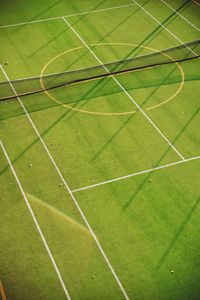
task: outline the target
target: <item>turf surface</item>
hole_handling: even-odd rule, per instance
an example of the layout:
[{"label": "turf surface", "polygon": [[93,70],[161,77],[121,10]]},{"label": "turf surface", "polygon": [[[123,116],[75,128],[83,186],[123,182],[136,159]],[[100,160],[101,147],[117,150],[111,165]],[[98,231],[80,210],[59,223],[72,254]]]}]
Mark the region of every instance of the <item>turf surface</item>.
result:
[{"label": "turf surface", "polygon": [[[1,217],[0,221],[1,255],[0,277],[8,299],[67,299],[66,295],[11,170],[2,147],[4,146],[59,270],[71,299],[121,299],[125,297],[119,283],[113,275],[90,230],[92,229],[127,295],[131,299],[200,299],[199,282],[200,278],[199,255],[199,203],[200,199],[199,176],[199,124],[199,75],[200,66],[199,59],[177,65],[163,66],[116,76],[119,85],[111,77],[56,89],[47,94],[42,93],[21,98],[27,114],[17,99],[0,103],[0,138],[3,144],[0,150],[0,197]],[[149,52],[148,47],[158,50],[176,46],[199,38],[199,31],[195,28],[200,26],[199,17],[200,7],[192,1],[164,1],[185,18],[183,19],[163,2],[147,1],[121,1],[117,0],[103,1],[24,1],[3,1],[1,12],[0,37],[1,42],[0,63],[4,69],[0,73],[0,81],[6,81],[5,72],[10,80],[38,76],[50,60],[63,53],[45,69],[45,74],[97,65],[98,61],[85,45],[104,63]],[[31,118],[68,186],[68,191],[27,116]],[[95,186],[99,183],[142,171],[146,172],[136,176]],[[65,16],[75,32],[58,16]],[[183,81],[179,66],[185,76]],[[90,225],[84,223],[84,215]],[[157,23],[147,12],[161,23]],[[186,161],[176,164],[185,157]],[[88,189],[78,189],[93,185]],[[129,98],[121,86],[128,92]],[[1,96],[6,91],[0,90]],[[138,111],[138,104],[143,110]],[[173,98],[163,104],[169,97]]]}]

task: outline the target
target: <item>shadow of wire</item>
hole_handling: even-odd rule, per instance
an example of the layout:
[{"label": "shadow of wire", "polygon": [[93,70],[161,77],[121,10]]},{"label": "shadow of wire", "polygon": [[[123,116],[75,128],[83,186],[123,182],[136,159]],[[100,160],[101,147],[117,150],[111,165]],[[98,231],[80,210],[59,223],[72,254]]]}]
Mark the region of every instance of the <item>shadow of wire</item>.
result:
[{"label": "shadow of wire", "polygon": [[177,231],[174,236],[166,250],[160,259],[158,265],[157,264],[157,269],[159,269],[163,264],[175,246],[175,245],[180,237],[185,228],[189,222],[189,221],[191,218],[197,207],[200,202],[200,196],[199,196],[193,205],[188,213]]},{"label": "shadow of wire", "polygon": [[[167,78],[166,76],[161,83],[159,79],[159,83],[156,81],[148,84],[147,81],[143,82],[139,82],[141,83],[137,85],[134,85],[134,90],[136,90],[142,88],[150,88],[155,86],[156,88],[152,92],[144,101],[141,105],[142,108],[144,105],[150,98],[156,92],[160,86],[161,85],[168,85],[180,82],[180,78],[177,76],[173,77],[175,78],[170,78],[170,81],[166,82]],[[114,95],[122,91],[116,85],[116,87],[108,90],[106,87],[106,82],[103,88],[102,86],[101,88],[96,96],[88,93],[87,97],[84,99],[85,94],[79,99],[73,100],[73,96],[69,99],[71,100],[63,103],[74,104],[85,100],[89,100],[96,99],[94,98],[101,96],[99,97],[110,95]],[[34,109],[29,106],[29,112],[35,112],[42,111],[42,110],[54,108],[61,105],[54,102],[52,102],[52,104],[45,105],[40,104],[41,107],[38,107]],[[0,121],[6,120],[7,119],[16,117],[25,114],[22,112],[17,112],[17,110],[15,111],[8,111],[8,115],[4,116],[3,117],[3,113],[0,117]],[[200,79],[200,75],[196,74],[186,74],[185,80],[185,84],[188,82],[198,80]],[[15,99],[11,100],[0,101],[0,105],[4,105],[6,101],[10,103],[18,101],[16,100],[18,99]],[[128,82],[125,87],[127,91],[129,91],[133,90],[133,87],[131,83],[128,87]],[[66,90],[66,94],[71,91],[72,86],[65,86]],[[20,98],[25,100],[25,105],[27,101],[28,102],[30,96],[24,96]],[[117,75],[119,79],[121,77],[119,76],[124,76],[125,74],[121,75]],[[42,94],[41,95],[45,92],[42,92],[36,95]],[[60,87],[56,89],[60,89],[64,87]],[[98,79],[99,82],[102,79]],[[82,83],[80,84],[84,84],[86,83]]]},{"label": "shadow of wire", "polygon": [[[56,6],[57,4],[63,1],[64,0],[59,0],[57,1],[50,6],[48,7],[40,13],[34,17],[30,19],[29,20],[28,22],[36,21],[38,17],[39,17],[45,13],[49,10]],[[25,24],[24,24],[20,26],[16,29],[13,31],[16,32],[18,31],[27,25]]]},{"label": "shadow of wire", "polygon": [[[109,139],[97,152],[93,157],[91,160],[91,162],[95,160],[106,148],[116,137],[121,131],[128,122],[132,119],[134,115],[131,115],[128,119],[128,120],[124,122],[124,124],[117,129],[113,136],[109,138]],[[142,108],[148,101],[156,92],[166,81],[176,69],[176,67],[172,69],[163,80],[150,94],[143,102],[140,107]],[[129,90],[127,89],[126,89],[127,91]],[[138,109],[135,110],[138,111]],[[120,82],[120,79],[119,80]]]},{"label": "shadow of wire", "polygon": [[[154,172],[150,172],[145,178],[134,193],[129,199],[125,205],[124,204],[123,210],[125,210],[129,207],[143,187],[147,182],[150,179],[151,175]],[[189,125],[195,117],[196,117],[200,110],[200,108],[198,108],[194,114],[192,116],[186,123],[179,133],[172,142],[173,146],[175,144],[177,140],[178,140],[185,130]],[[167,154],[171,149],[170,145],[161,157],[154,166],[155,167],[157,167],[162,160]]]},{"label": "shadow of wire", "polygon": [[[138,55],[142,50],[143,52],[143,48],[140,47],[142,46],[146,46],[153,40],[164,30],[166,30],[162,27],[163,25],[166,27],[168,25],[178,17],[177,13],[175,12],[174,12],[168,16],[164,21],[162,21],[160,25],[159,25],[149,34],[133,49],[122,59],[125,59],[129,57],[133,57]],[[187,0],[186,2],[177,9],[178,12],[182,11],[187,8],[187,7],[190,3],[189,4]],[[150,1],[148,0],[141,5],[144,6]],[[102,39],[98,41],[98,43],[102,42],[104,39],[103,37]],[[140,9],[141,8],[137,9],[140,10]],[[160,50],[162,50],[161,48]]]},{"label": "shadow of wire", "polygon": [[134,117],[136,115],[134,114],[128,117],[128,118],[116,131],[108,140],[97,152],[91,159],[89,162],[93,162],[106,148],[116,137],[123,129]]},{"label": "shadow of wire", "polygon": [[[74,111],[69,109],[63,114],[48,127],[48,128],[43,131],[40,135],[42,138],[64,118],[68,115],[68,117],[67,121],[69,121],[77,112],[78,111]],[[13,164],[27,152],[32,146],[39,141],[39,137],[37,137],[32,143],[25,148],[22,152],[18,154],[16,158],[11,161],[12,163]],[[78,102],[80,103],[76,103],[74,107],[77,107],[78,104],[80,104],[78,108],[80,109],[81,108],[86,104],[88,100],[87,100],[83,102],[85,103]],[[6,166],[5,168],[0,171],[0,175],[4,173],[9,167],[10,166]],[[91,90],[95,88],[95,87],[101,83],[98,82],[93,88],[89,90],[86,94],[91,92]],[[81,96],[84,98],[85,96],[86,95]],[[102,81],[106,79],[104,78],[103,78]],[[23,114],[24,116],[24,113]]]}]

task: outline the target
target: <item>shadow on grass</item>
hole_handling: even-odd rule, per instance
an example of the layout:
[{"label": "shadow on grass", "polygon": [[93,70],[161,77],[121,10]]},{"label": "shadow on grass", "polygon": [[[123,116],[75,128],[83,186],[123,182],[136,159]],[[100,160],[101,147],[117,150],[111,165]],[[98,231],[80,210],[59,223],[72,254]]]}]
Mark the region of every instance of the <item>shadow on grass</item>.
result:
[{"label": "shadow on grass", "polygon": [[[63,114],[55,121],[46,129],[39,135],[43,138],[51,129],[52,129],[63,119],[67,116],[68,116],[67,122],[68,121],[77,113],[77,111],[69,110],[68,110]],[[38,136],[34,141],[23,150],[16,158],[11,161],[12,163],[13,164],[18,161],[19,157],[20,158],[40,140]],[[84,103],[77,103],[74,107],[81,109],[87,102],[88,101],[84,101]],[[6,166],[3,170],[0,171],[0,175],[4,173],[9,167],[10,166]],[[93,90],[98,84],[99,86],[99,82],[92,88]],[[90,93],[92,91],[90,90],[86,93]],[[85,94],[84,96],[83,94],[83,98],[87,95]],[[104,80],[106,79],[101,79]],[[79,106],[77,105],[80,104]],[[23,114],[24,116],[24,113]]]},{"label": "shadow on grass", "polygon": [[128,117],[128,118],[117,130],[108,140],[97,152],[91,159],[90,162],[93,162],[106,148],[116,137],[123,129],[134,117],[136,115],[134,114]]},{"label": "shadow on grass", "polygon": [[[30,149],[39,141],[39,137],[37,137],[34,141],[25,148],[16,158],[12,160],[12,164],[13,164],[19,160],[17,159],[19,159]],[[66,112],[54,122],[51,125],[51,126],[42,133],[41,136],[42,137],[49,131],[59,122],[64,118],[71,112],[69,111]],[[9,167],[10,166],[6,166],[5,168],[0,171],[0,175],[2,175]]]},{"label": "shadow on grass", "polygon": [[160,259],[160,260],[157,266],[157,269],[159,269],[163,264],[169,255],[172,250],[174,249],[175,245],[180,237],[185,228],[189,222],[198,205],[200,202],[200,198],[199,196],[191,208],[189,212],[185,218],[177,231],[174,236],[166,250]]},{"label": "shadow on grass", "polygon": [[[72,24],[71,26],[73,26],[82,21],[86,18],[88,18],[86,17],[92,13],[88,11],[88,13],[83,14],[85,15],[75,16],[76,19],[78,16],[78,20],[75,20]],[[107,1],[105,0],[104,0],[98,4],[91,9],[91,11],[96,10],[104,3]],[[92,28],[94,29],[94,24],[92,24]]]},{"label": "shadow on grass", "polygon": [[[68,26],[67,27],[65,23],[65,25],[66,29],[61,32],[56,36],[51,39],[46,43],[35,51],[30,55],[27,57],[30,58],[33,56],[49,44],[53,41],[55,40],[64,33],[69,30],[71,30]],[[103,1],[93,8],[92,11],[94,8],[94,10],[98,8],[100,6],[106,1],[104,0]],[[51,8],[59,3],[61,1],[56,2],[53,6],[49,7]],[[80,19],[83,19],[87,16],[83,15]],[[67,66],[67,69],[69,69],[69,66]],[[80,57],[79,58],[80,60]]]},{"label": "shadow on grass", "polygon": [[[95,43],[97,44],[103,42],[104,40],[114,32],[121,26],[129,19],[134,15],[141,9],[139,8],[137,9],[131,13],[116,26],[111,30],[102,38]],[[146,3],[150,0],[148,0],[144,3]],[[97,36],[96,34],[95,36]]]},{"label": "shadow on grass", "polygon": [[47,41],[47,42],[36,50],[34,52],[27,57],[30,58],[32,57],[41,50],[47,46],[52,42],[54,41],[68,30],[67,27],[66,29],[62,31],[51,39]]},{"label": "shadow on grass", "polygon": [[[136,197],[142,189],[143,187],[149,180],[153,172],[154,171],[150,172],[149,173],[144,179],[136,190],[124,206],[123,209],[124,210],[128,209],[128,208],[132,203]],[[171,145],[175,145],[176,142],[180,137],[189,125],[199,112],[199,109],[197,109],[197,110],[193,115],[186,123],[179,133],[171,143],[173,144]],[[159,166],[159,164],[172,148],[171,149],[170,145],[161,157],[157,162],[156,164],[151,167],[155,167],[154,168]]]},{"label": "shadow on grass", "polygon": [[[189,4],[190,6],[190,2],[187,1],[181,5],[177,10],[177,12],[175,12],[174,12],[167,17],[164,21],[162,21],[160,25],[159,25],[149,34],[141,41],[139,45],[129,52],[123,59],[125,59],[129,57],[133,57],[138,55],[139,53],[143,51],[143,48],[140,46],[146,46],[153,40],[163,31],[166,29],[162,27],[165,26],[165,27],[168,25],[178,17],[177,13],[178,11],[179,13],[181,12],[188,7]],[[142,4],[142,7],[146,5],[149,1],[149,0]],[[140,11],[140,8],[139,9]]]},{"label": "shadow on grass", "polygon": [[[116,85],[111,84],[104,78],[95,80],[81,83],[79,85],[92,85],[96,82],[102,82],[102,79],[105,79],[103,86],[99,85],[99,89],[96,94],[88,93],[86,99],[84,99],[85,93],[77,97],[76,95],[79,88],[78,85],[72,85],[60,87],[51,90],[59,90],[62,88],[66,88],[65,92],[68,96],[68,100],[62,103],[69,104],[74,104],[80,102],[84,100],[90,100],[95,99],[99,97],[121,93],[121,88]],[[124,86],[127,91],[142,89],[147,88],[155,87],[155,89],[148,97],[142,105],[146,103],[159,88],[162,85],[169,85],[180,82],[180,75],[173,74],[173,70],[162,80],[158,73],[158,77],[152,80],[151,77],[149,81],[144,78],[144,80],[139,79],[135,72],[130,78],[130,74],[131,73],[127,74],[127,78],[126,85]],[[61,104],[55,104],[54,102],[50,103],[46,106],[41,103],[40,107],[31,110],[31,107],[28,112],[35,112],[49,108],[53,108]],[[0,120],[4,120],[18,116],[22,115],[23,113],[15,111],[8,111],[5,117],[1,113]],[[191,81],[200,80],[200,75],[194,73],[188,74],[187,72],[185,79],[185,84]],[[0,105],[4,105],[6,102],[11,103],[18,100],[10,99],[11,100],[0,101]],[[22,96],[21,99],[25,99],[25,104],[30,100],[27,96]],[[119,82],[122,75],[123,79],[126,74],[117,75]],[[3,89],[8,87],[0,86],[3,94]],[[45,92],[40,92],[36,95],[42,94],[41,95]],[[18,90],[17,85],[15,85],[16,90]],[[187,65],[192,61],[188,61]],[[192,71],[192,67],[191,65],[190,71]],[[172,74],[174,76],[169,76]]]},{"label": "shadow on grass", "polygon": [[[40,13],[34,17],[30,19],[29,20],[28,22],[36,21],[38,18],[49,10],[56,6],[57,4],[63,1],[64,0],[59,0],[57,1],[50,6],[48,7]],[[13,31],[16,32],[20,30],[27,25],[25,24],[22,25]]]},{"label": "shadow on grass", "polygon": [[[94,161],[98,156],[102,154],[102,153],[106,148],[117,136],[125,126],[125,124],[126,126],[131,119],[132,121],[133,115],[129,117],[127,121],[125,121],[123,125],[117,129],[117,130],[114,134],[97,152],[93,157],[91,160],[92,161]],[[157,91],[160,87],[160,86],[164,85],[164,84],[166,81],[176,69],[176,67],[175,66],[163,80],[150,94],[143,102],[140,107],[142,108],[148,101]],[[136,110],[137,111],[138,111],[137,107]],[[127,89],[126,89],[127,91],[129,90]]]}]

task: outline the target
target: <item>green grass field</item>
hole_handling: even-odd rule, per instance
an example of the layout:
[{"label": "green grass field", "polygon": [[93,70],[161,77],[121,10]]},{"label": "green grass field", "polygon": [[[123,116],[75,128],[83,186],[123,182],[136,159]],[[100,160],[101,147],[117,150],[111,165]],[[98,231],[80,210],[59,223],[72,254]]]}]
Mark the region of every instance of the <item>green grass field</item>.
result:
[{"label": "green grass field", "polygon": [[[200,87],[200,59],[196,59],[176,64],[165,65],[63,87],[49,91],[0,102],[0,207],[1,211],[0,226],[0,300],[61,300],[66,299],[109,300],[124,299],[153,300],[200,299],[200,183],[200,107],[199,103]],[[16,79],[41,76],[43,70],[44,75],[85,68],[147,53],[173,47],[199,39],[200,23],[200,1],[146,0],[127,1],[117,0],[102,1],[86,0],[50,0],[30,1],[8,0],[1,3],[0,16],[0,82],[8,81],[6,87],[0,83],[0,99],[9,89],[10,94],[20,93],[17,84],[8,82]]]}]

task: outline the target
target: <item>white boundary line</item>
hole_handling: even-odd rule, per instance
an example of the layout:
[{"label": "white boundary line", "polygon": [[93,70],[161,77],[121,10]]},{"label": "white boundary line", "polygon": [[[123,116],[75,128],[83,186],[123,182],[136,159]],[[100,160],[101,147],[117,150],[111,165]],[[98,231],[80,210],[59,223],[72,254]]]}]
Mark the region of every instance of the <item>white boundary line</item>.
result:
[{"label": "white boundary line", "polygon": [[171,6],[163,0],[161,0],[163,3],[164,4],[173,11],[179,16],[183,19],[194,28],[199,31],[200,31],[200,29],[197,27],[191,22],[187,19],[180,13],[178,12]]},{"label": "white boundary line", "polygon": [[168,144],[177,154],[184,162],[185,158],[183,156],[175,147],[163,133],[158,127],[147,114],[137,103],[131,96],[124,88],[120,83],[114,76],[113,78],[116,82],[121,88],[124,92],[129,98],[136,106],[146,118],[150,123],[157,131]]},{"label": "white boundary line", "polygon": [[[126,300],[130,300],[119,278],[111,264],[102,247],[95,234],[86,217],[78,203],[78,202],[69,187],[69,186],[66,181],[56,163],[49,150],[39,132],[31,118],[26,109],[24,105],[19,97],[15,97],[17,98],[25,113],[32,126],[36,133],[40,141],[44,147],[49,157],[57,172],[72,200],[80,214],[85,223],[93,238],[106,263],[114,277],[123,295]],[[7,79],[14,93],[17,95],[17,93],[8,76],[2,66],[0,64],[0,68],[1,68],[3,73]]]},{"label": "white boundary line", "polygon": [[198,56],[198,54],[196,53],[188,46],[179,38],[171,31],[162,24],[152,15],[142,6],[135,0],[131,0],[136,4],[151,18],[156,22],[170,34],[178,41],[186,47],[194,54],[196,55],[194,56]]},{"label": "white boundary line", "polygon": [[199,6],[200,6],[200,2],[199,4],[198,0],[194,1],[196,0],[192,0],[192,2]]},{"label": "white boundary line", "polygon": [[154,172],[152,171],[157,171],[163,169],[180,164],[188,162],[194,160],[200,159],[200,156],[195,156],[197,157],[192,157],[187,159],[178,161],[164,165],[157,167],[141,171],[127,175],[120,177],[112,179],[95,184],[83,187],[72,190],[73,193],[89,189],[94,188],[99,186],[104,185],[118,181],[120,181],[129,178],[133,177],[147,173]]},{"label": "white boundary line", "polygon": [[46,240],[40,227],[36,217],[29,202],[23,189],[19,179],[17,175],[9,157],[1,140],[0,141],[0,145],[6,158],[9,165],[14,176],[18,186],[20,190],[28,209],[31,215],[37,229],[50,259],[56,272],[60,282],[65,294],[67,299],[70,300],[71,300],[71,298],[68,292],[57,265],[53,256]]},{"label": "white boundary line", "polygon": [[[113,79],[128,97],[135,105],[147,119],[151,124],[157,131],[168,144],[177,154],[183,161],[184,159],[183,155],[174,147],[174,146],[162,132],[157,126],[150,118],[145,112],[137,103],[131,96],[124,88],[117,79],[113,76],[112,77]],[[75,34],[86,47],[90,52],[104,68],[108,73],[110,73],[109,71],[102,62],[96,55],[93,51],[82,38],[79,34],[69,23],[65,18],[63,18],[64,22],[68,25]]]},{"label": "white boundary line", "polygon": [[94,10],[82,12],[80,13],[72,14],[64,16],[61,16],[49,18],[43,19],[32,21],[23,22],[19,23],[5,25],[1,25],[0,28],[1,29],[5,28],[21,26],[35,23],[44,22],[55,20],[62,19],[64,17],[73,17],[82,15],[95,13],[107,11],[117,9],[123,8],[136,5],[133,3],[128,4],[119,6],[111,7],[103,9]]}]

